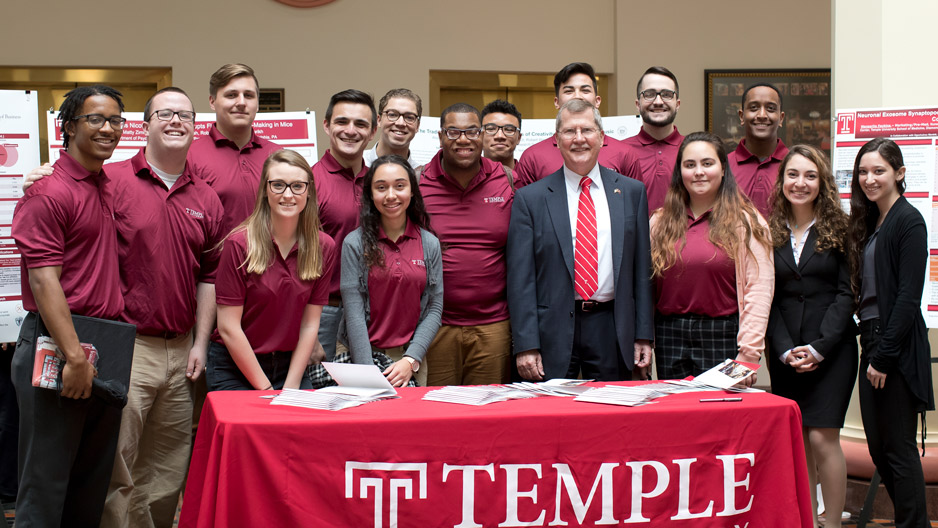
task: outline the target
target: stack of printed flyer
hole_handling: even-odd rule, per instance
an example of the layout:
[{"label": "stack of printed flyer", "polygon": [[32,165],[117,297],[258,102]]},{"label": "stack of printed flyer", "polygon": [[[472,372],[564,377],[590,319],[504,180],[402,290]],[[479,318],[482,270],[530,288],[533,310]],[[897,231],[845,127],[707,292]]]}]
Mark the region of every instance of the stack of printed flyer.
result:
[{"label": "stack of printed flyer", "polygon": [[272,399],[271,405],[285,405],[327,410],[339,410],[381,400],[400,397],[381,372],[375,365],[364,365],[323,362],[323,365],[338,385],[324,388],[314,391],[286,389]]},{"label": "stack of printed flyer", "polygon": [[512,383],[509,387],[529,392],[539,396],[576,396],[585,392],[590,389],[585,384],[595,380],[589,379],[584,380],[574,379],[564,379],[558,378],[542,382],[522,382]]},{"label": "stack of printed flyer", "polygon": [[631,406],[637,406],[652,403],[654,399],[670,394],[670,385],[663,383],[648,384],[627,386],[614,385],[592,388],[576,397],[574,401]]},{"label": "stack of printed flyer", "polygon": [[731,359],[727,359],[721,363],[691,380],[666,380],[669,384],[685,386],[687,391],[722,390],[737,392],[765,392],[759,389],[738,386],[739,383],[753,375],[760,366],[755,364],[740,362]]},{"label": "stack of printed flyer", "polygon": [[538,397],[536,394],[506,386],[492,385],[484,386],[448,386],[428,392],[423,396],[423,400],[470,405],[482,405],[514,399],[522,399]]},{"label": "stack of printed flyer", "polygon": [[764,392],[759,389],[734,386],[752,375],[759,366],[728,359],[693,379],[677,380],[666,380],[656,383],[629,386],[611,385],[590,389],[575,398],[576,401],[631,406],[647,405],[656,399],[671,394],[686,392],[715,391],[748,392]]}]

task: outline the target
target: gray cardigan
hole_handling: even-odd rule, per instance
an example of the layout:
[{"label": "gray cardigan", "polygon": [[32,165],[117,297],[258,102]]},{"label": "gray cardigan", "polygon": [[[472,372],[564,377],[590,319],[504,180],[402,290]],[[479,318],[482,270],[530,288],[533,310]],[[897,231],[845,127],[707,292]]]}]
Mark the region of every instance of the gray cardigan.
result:
[{"label": "gray cardigan", "polygon": [[[370,341],[367,326],[370,315],[368,283],[368,270],[362,260],[361,228],[358,228],[345,237],[342,252],[341,279],[340,285],[344,310],[344,320],[339,332],[340,338],[348,345],[353,363],[368,364],[372,362]],[[429,346],[435,337],[441,323],[443,299],[442,264],[440,244],[436,236],[426,230],[420,229],[427,276],[427,283],[421,298],[421,316],[405,355],[422,362]]]}]

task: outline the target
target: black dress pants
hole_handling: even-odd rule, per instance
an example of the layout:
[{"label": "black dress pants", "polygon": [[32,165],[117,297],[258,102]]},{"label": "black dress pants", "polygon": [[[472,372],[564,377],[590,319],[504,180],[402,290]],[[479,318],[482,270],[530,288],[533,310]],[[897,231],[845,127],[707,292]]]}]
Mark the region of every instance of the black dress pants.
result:
[{"label": "black dress pants", "polygon": [[925,404],[915,398],[901,374],[897,371],[887,373],[884,388],[874,389],[865,374],[869,363],[868,357],[877,350],[881,336],[881,326],[876,319],[873,323],[861,323],[861,340],[862,352],[859,376],[859,395],[861,406],[861,414],[870,454],[894,505],[897,528],[924,528],[930,526],[926,505],[926,490],[920,458],[916,443],[918,417]]},{"label": "black dress pants", "polygon": [[96,397],[80,400],[59,397],[55,390],[32,387],[32,374],[35,349],[36,316],[30,313],[23,322],[12,365],[12,377],[20,409],[20,423],[18,457],[19,490],[16,505],[16,528],[68,526],[73,527],[95,527],[99,526],[114,463],[122,410]]}]

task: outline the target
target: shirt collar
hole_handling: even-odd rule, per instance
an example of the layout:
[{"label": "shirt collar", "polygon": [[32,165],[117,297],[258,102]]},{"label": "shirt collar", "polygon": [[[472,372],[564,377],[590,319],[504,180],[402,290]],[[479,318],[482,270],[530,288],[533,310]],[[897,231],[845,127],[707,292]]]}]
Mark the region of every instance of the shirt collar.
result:
[{"label": "shirt collar", "polygon": [[[136,176],[150,180],[155,184],[158,180],[162,184],[163,182],[159,177],[152,169],[145,155],[145,147],[142,147],[131,159],[130,163],[133,172]],[[182,185],[190,182],[191,178],[188,161],[183,172],[176,181]]]},{"label": "shirt collar", "polygon": [[339,175],[351,181],[357,181],[363,178],[368,169],[363,160],[361,172],[357,175],[353,173],[351,168],[343,167],[335,158],[328,148],[323,155],[320,161],[328,172]]},{"label": "shirt collar", "polygon": [[689,206],[686,209],[686,214],[688,221],[688,226],[693,225],[702,221],[706,218],[708,220],[713,211],[712,207],[696,218],[694,218],[693,213]]},{"label": "shirt collar", "polygon": [[658,140],[647,133],[643,127],[642,127],[637,135],[638,140],[642,145],[647,146],[655,143],[662,142],[674,146],[679,146],[683,140],[683,136],[679,132],[677,127],[675,126],[671,134],[661,140]]},{"label": "shirt collar", "polygon": [[[745,138],[740,141],[735,150],[740,160],[746,160],[753,158],[759,161],[757,157],[749,151],[745,144]],[[784,157],[788,150],[781,139],[777,139],[776,148],[773,153],[769,158],[781,161]]]},{"label": "shirt collar", "polygon": [[103,168],[97,173],[90,172],[64,149],[60,150],[60,157],[57,163],[62,163],[62,169],[71,177],[77,181],[81,181],[91,177],[95,177],[106,180],[107,177]]},{"label": "shirt collar", "polygon": [[[209,132],[209,135],[217,147],[225,143],[233,148],[237,149],[236,144],[219,131],[216,123],[213,124]],[[252,128],[250,141],[244,146],[244,149],[251,148],[257,148],[261,146],[257,139],[256,133]]]},{"label": "shirt collar", "polygon": [[[568,192],[571,193],[576,193],[580,187],[580,182],[583,176],[575,173],[564,165],[563,172]],[[585,177],[591,178],[590,190],[591,194],[595,190],[604,193],[604,189],[598,162],[597,162]]]},{"label": "shirt collar", "polygon": [[[403,234],[401,235],[401,239],[406,238],[411,239],[415,239],[419,237],[419,232],[415,224],[408,219],[406,223],[405,230]],[[391,241],[388,237],[382,227],[379,223],[378,228],[378,239],[388,241],[386,242],[396,243],[396,241]]]}]

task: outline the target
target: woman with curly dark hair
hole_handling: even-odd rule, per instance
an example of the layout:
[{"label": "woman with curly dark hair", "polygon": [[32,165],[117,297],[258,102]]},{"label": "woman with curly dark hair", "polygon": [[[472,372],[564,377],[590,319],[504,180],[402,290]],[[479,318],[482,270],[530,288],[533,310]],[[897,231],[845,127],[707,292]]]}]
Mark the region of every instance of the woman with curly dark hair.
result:
[{"label": "woman with curly dark hair", "polygon": [[[769,230],[765,221],[748,198],[741,194],[728,164],[725,146],[719,137],[705,132],[695,132],[685,138],[679,150],[664,206],[656,211],[650,220],[652,263],[656,289],[655,350],[658,378],[663,379],[681,378],[702,373],[728,357],[757,364],[764,348],[764,336],[771,304],[774,278]],[[744,381],[748,386],[756,380],[754,375]]]},{"label": "woman with curly dark hair", "polygon": [[421,385],[426,385],[426,369],[420,369],[420,365],[441,323],[443,297],[441,245],[430,229],[430,223],[413,168],[401,156],[389,155],[378,158],[364,177],[360,227],[348,235],[343,244],[341,276],[341,289],[345,313],[345,327],[340,332],[350,351],[352,362],[362,364],[394,362],[383,371],[393,386],[407,385],[413,375]]},{"label": "woman with curly dark hair", "polygon": [[894,141],[877,137],[860,148],[854,166],[848,239],[853,291],[858,297],[862,354],[860,360],[859,392],[862,418],[871,457],[894,504],[897,527],[928,526],[924,477],[915,442],[918,414],[934,408],[929,345],[921,307],[928,255],[926,225],[920,212],[903,197],[905,186],[905,169],[901,150]]},{"label": "woman with curly dark hair", "polygon": [[840,527],[846,492],[846,463],[840,444],[840,435],[856,376],[858,361],[856,337],[857,328],[852,318],[855,302],[851,292],[846,253],[847,214],[842,209],[838,191],[827,156],[814,146],[794,145],[782,161],[773,194],[773,212],[769,220],[775,251],[775,292],[767,335],[770,353],[767,357],[773,393],[795,400],[802,411],[804,443],[813,501],[816,505],[816,483],[820,480],[826,512],[825,527]]}]

